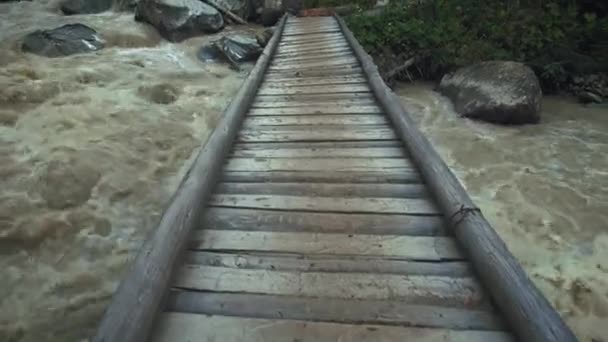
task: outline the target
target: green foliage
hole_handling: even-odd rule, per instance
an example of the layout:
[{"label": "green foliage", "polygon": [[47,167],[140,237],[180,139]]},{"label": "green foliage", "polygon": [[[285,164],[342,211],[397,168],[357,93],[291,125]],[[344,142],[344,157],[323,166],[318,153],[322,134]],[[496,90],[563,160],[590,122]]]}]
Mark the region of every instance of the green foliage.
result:
[{"label": "green foliage", "polygon": [[554,83],[564,82],[567,74],[583,60],[587,61],[586,68],[607,70],[608,49],[608,18],[599,16],[594,12],[585,12],[578,2],[572,0],[530,1],[523,5],[518,1],[496,0],[430,0],[393,2],[377,16],[370,16],[361,10],[348,18],[349,26],[367,51],[376,55],[386,53],[388,47],[393,54],[407,53],[427,56],[427,66],[431,76],[437,76],[446,70],[484,60],[511,60],[524,62],[533,66],[541,78]]}]

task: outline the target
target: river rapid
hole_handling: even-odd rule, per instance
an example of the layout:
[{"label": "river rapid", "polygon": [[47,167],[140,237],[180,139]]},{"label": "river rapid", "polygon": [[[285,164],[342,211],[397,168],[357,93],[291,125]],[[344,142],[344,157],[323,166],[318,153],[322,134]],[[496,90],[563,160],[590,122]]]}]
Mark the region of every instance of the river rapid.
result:
[{"label": "river rapid", "polygon": [[[246,75],[219,64],[204,64],[195,59],[197,48],[229,31],[172,44],[162,41],[153,29],[134,22],[130,12],[68,17],[60,15],[56,1],[0,3],[0,342],[55,342],[82,341],[92,334],[122,275],[176,187],[198,146],[204,143]],[[582,107],[564,98],[546,98],[541,125],[509,128],[487,125],[456,117],[446,100],[432,91],[427,84],[403,85],[397,91],[420,126],[473,195],[480,207],[536,282],[585,342],[602,341],[608,334],[608,238],[607,234],[608,172],[608,113],[606,109]],[[36,29],[46,29],[77,22],[94,27],[106,41],[106,48],[96,53],[51,59],[20,53],[18,39]]]},{"label": "river rapid", "polygon": [[540,124],[508,127],[489,124],[462,118],[455,113],[449,100],[433,91],[432,84],[401,84],[396,91],[406,108],[446,162],[470,193],[473,199],[535,282],[582,341],[589,342],[608,341],[608,107],[584,107],[570,98],[548,96],[544,98]]}]

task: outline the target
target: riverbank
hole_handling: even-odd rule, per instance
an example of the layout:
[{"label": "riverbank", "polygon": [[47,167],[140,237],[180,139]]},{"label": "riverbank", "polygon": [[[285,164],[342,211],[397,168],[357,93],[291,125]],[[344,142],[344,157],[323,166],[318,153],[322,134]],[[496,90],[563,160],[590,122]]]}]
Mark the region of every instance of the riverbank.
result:
[{"label": "riverbank", "polygon": [[543,99],[542,124],[513,127],[500,126],[461,118],[455,113],[449,100],[434,92],[430,83],[398,84],[396,92],[416,122],[468,190],[474,200],[534,281],[583,342],[605,341],[608,329],[604,323],[608,318],[608,234],[605,228],[608,224],[608,154],[608,107],[578,105],[575,98],[547,96]]}]

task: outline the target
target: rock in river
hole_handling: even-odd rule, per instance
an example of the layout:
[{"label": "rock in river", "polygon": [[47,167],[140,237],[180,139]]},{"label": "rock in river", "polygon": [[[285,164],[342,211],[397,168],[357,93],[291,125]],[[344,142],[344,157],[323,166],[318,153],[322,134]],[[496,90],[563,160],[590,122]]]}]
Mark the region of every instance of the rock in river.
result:
[{"label": "rock in river", "polygon": [[216,32],[222,29],[224,25],[223,17],[216,9],[198,0],[151,0],[138,2],[135,15],[136,20],[146,22],[155,27],[163,37],[170,41],[176,42],[204,33],[211,33]]},{"label": "rock in river", "polygon": [[256,38],[257,37],[241,34],[235,34],[223,37],[210,45],[204,46],[199,50],[198,56],[203,62],[220,59],[224,59],[234,65],[249,61],[253,61],[257,59],[263,50]]},{"label": "rock in river", "polygon": [[38,30],[29,34],[23,39],[22,46],[23,51],[32,53],[48,57],[56,57],[94,51],[102,49],[104,45],[102,40],[95,30],[87,26],[80,24],[69,24],[50,30]]},{"label": "rock in river", "polygon": [[500,124],[515,124],[538,123],[540,119],[540,111],[542,95],[540,84],[533,71],[523,64],[514,62],[491,61],[492,62],[483,62],[459,69],[453,73],[444,76],[439,87],[440,92],[449,98],[454,104],[456,111],[463,116]]},{"label": "rock in river", "polygon": [[62,3],[60,7],[63,13],[68,15],[79,14],[91,14],[100,13],[108,10],[112,7],[113,0],[67,0]]}]

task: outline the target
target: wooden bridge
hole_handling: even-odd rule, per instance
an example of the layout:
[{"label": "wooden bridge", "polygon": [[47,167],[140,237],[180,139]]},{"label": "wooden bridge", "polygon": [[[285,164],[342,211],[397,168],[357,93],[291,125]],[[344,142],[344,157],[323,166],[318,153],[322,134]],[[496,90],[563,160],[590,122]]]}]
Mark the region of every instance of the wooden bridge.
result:
[{"label": "wooden bridge", "polygon": [[447,341],[485,342],[512,341],[577,341],[572,333],[527,276],[449,170],[378,75],[376,67],[339,17],[300,18],[284,17],[266,49],[190,169],[154,231],[141,250],[110,304],[93,341],[118,342],[151,341],[175,342],[186,341],[222,342]]}]

